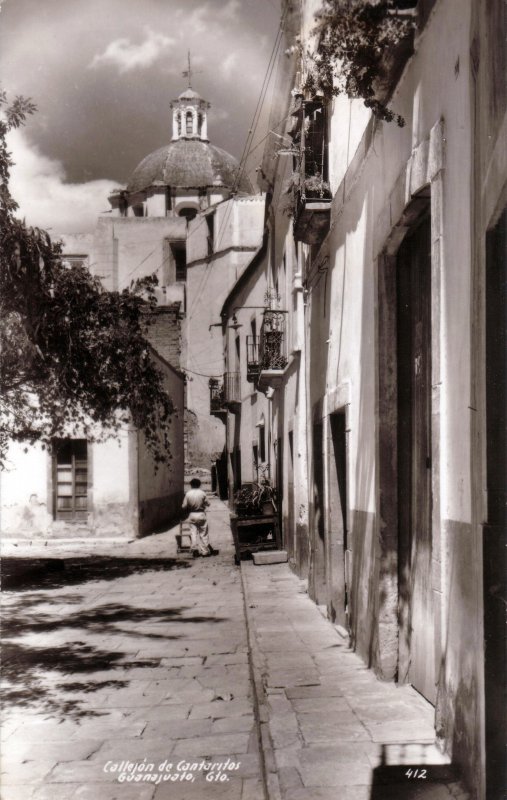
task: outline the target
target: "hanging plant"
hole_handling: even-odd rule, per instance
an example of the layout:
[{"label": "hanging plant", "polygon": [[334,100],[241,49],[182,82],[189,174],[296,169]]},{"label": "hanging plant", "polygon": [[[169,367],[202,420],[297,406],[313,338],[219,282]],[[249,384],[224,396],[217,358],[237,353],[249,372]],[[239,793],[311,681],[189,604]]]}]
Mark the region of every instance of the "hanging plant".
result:
[{"label": "hanging plant", "polygon": [[293,172],[285,190],[285,198],[281,205],[282,211],[289,216],[294,216],[303,193],[306,198],[319,199],[330,199],[331,195],[330,184],[322,178],[320,174],[311,175],[304,178],[298,171]]},{"label": "hanging plant", "polygon": [[311,65],[301,89],[312,96],[321,93],[328,97],[345,94],[350,98],[361,98],[376,117],[386,121],[396,121],[401,128],[405,123],[403,118],[395,113],[376,97],[377,84],[387,78],[385,63],[386,54],[391,54],[402,42],[406,41],[415,28],[414,16],[398,13],[393,0],[324,0],[324,5],[316,15],[317,24],[313,32],[318,38],[316,53],[308,54]]}]

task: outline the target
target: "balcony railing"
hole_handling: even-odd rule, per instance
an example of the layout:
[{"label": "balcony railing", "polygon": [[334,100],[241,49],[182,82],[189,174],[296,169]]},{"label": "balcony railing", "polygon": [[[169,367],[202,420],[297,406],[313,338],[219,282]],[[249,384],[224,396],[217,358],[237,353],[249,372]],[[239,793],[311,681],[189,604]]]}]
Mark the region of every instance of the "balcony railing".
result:
[{"label": "balcony railing", "polygon": [[287,315],[285,311],[274,309],[267,309],[264,313],[264,317],[260,335],[259,350],[259,368],[258,385],[261,390],[269,387],[276,388],[283,379],[283,374],[288,362],[286,351],[286,338],[285,325]]},{"label": "balcony railing", "polygon": [[259,361],[261,370],[284,370],[287,364],[286,348],[285,325],[286,314],[284,311],[268,309],[264,313],[264,317],[260,336]]},{"label": "balcony railing", "polygon": [[224,375],[223,389],[224,387],[224,404],[227,406],[233,406],[241,403],[241,387],[240,372],[226,372]]}]

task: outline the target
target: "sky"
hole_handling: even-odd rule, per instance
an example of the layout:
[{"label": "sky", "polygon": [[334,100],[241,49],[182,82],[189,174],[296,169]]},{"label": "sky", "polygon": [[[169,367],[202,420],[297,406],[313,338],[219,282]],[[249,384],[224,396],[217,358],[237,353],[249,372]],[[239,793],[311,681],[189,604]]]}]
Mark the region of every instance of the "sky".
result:
[{"label": "sky", "polygon": [[[147,154],[170,141],[172,133],[171,101],[186,87],[187,50],[191,50],[194,89],[212,104],[208,117],[208,134],[212,143],[241,158],[280,23],[280,0],[4,0],[0,0],[0,70],[2,85],[11,98],[19,94],[32,98],[39,109],[23,128],[9,134],[9,147],[15,162],[11,176],[11,191],[28,223],[63,233],[92,231],[97,215],[110,208],[106,198],[112,189],[125,185],[135,167]],[[265,119],[256,134],[257,142],[266,132]],[[259,164],[263,148],[257,149]],[[253,153],[250,166],[256,166]]]}]

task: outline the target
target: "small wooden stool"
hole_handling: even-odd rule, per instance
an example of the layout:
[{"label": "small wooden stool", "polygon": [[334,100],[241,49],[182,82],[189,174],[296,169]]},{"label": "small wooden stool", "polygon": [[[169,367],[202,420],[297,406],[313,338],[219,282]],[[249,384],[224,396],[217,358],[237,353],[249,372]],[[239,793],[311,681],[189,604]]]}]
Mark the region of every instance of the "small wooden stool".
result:
[{"label": "small wooden stool", "polygon": [[191,536],[188,525],[188,521],[180,521],[180,531],[176,535],[177,553],[187,553],[191,551]]}]

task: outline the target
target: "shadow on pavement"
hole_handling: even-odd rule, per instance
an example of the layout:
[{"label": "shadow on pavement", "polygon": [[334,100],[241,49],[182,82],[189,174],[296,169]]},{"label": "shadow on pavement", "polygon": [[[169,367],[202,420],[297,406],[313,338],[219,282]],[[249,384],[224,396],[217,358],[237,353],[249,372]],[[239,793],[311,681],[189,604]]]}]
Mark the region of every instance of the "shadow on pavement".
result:
[{"label": "shadow on pavement", "polygon": [[399,760],[403,763],[391,764],[386,763],[386,753],[389,746],[382,745],[382,763],[373,770],[370,800],[438,800],[451,797],[447,786],[459,782],[459,775],[456,768],[449,764],[432,764],[425,761],[421,763],[410,763],[409,751],[413,745],[396,745],[397,749],[401,751]]},{"label": "shadow on pavement", "polygon": [[92,556],[79,558],[22,558],[8,557],[2,558],[2,590],[30,591],[36,589],[53,589],[93,581],[113,580],[148,571],[169,571],[175,569],[184,569],[190,566],[187,561],[170,558],[126,557],[108,556]]},{"label": "shadow on pavement", "polygon": [[[60,715],[62,719],[71,718],[75,719],[90,716],[99,716],[105,713],[93,708],[86,708],[80,700],[63,696],[60,688],[53,680],[47,681],[47,673],[65,674],[90,673],[111,669],[122,666],[124,653],[102,651],[79,642],[73,642],[65,645],[43,648],[33,647],[12,642],[4,642],[2,649],[2,671],[5,687],[2,692],[4,714],[12,706],[35,709],[47,713]],[[87,682],[88,692],[94,692],[107,686],[115,689],[125,687],[130,681],[124,680]],[[150,667],[156,665],[157,661],[144,659],[128,664],[132,667]],[[74,688],[77,684],[69,684],[64,687],[66,691],[84,691]]]},{"label": "shadow on pavement", "polygon": [[[4,687],[2,694],[4,713],[13,707],[31,709],[69,719],[103,715],[108,711],[100,707],[102,697],[130,685],[130,670],[136,669],[135,680],[144,680],[142,670],[159,667],[164,651],[164,641],[181,639],[184,630],[172,625],[185,623],[208,624],[224,621],[224,617],[192,614],[183,604],[169,608],[147,607],[135,604],[134,590],[125,586],[121,602],[99,604],[101,586],[96,595],[85,592],[84,585],[92,581],[110,581],[136,574],[187,567],[187,563],[173,559],[145,558],[92,557],[69,559],[3,559],[3,589],[8,590],[4,596],[2,663]],[[161,642],[161,653],[149,658],[142,658],[143,646],[153,646],[153,640]],[[95,692],[102,692],[93,703],[91,698]],[[55,594],[51,589],[69,589]]]}]

